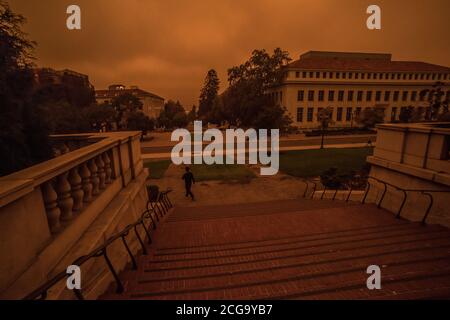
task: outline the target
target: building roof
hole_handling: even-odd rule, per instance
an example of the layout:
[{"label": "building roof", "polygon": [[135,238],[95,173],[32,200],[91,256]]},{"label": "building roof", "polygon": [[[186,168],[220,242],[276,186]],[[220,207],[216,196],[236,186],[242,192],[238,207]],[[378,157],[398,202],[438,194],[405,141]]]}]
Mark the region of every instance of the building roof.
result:
[{"label": "building roof", "polygon": [[311,51],[300,56],[299,60],[294,61],[287,65],[288,69],[316,70],[358,71],[391,72],[450,72],[450,68],[443,66],[417,61],[392,61],[390,54],[355,53],[325,52]]},{"label": "building roof", "polygon": [[113,98],[120,95],[128,93],[132,94],[139,97],[139,96],[143,97],[145,96],[150,97],[161,100],[165,100],[165,99],[157,95],[141,89],[137,88],[129,88],[131,89],[110,90],[109,89],[105,90],[96,90],[95,92],[96,98]]}]

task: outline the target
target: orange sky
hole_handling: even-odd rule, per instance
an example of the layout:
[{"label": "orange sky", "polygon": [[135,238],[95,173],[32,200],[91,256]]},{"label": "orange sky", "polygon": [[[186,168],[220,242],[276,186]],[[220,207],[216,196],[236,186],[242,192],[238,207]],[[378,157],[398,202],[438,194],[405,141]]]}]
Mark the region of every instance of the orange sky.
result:
[{"label": "orange sky", "polygon": [[[215,68],[218,72],[224,89],[227,83],[227,69],[244,61],[256,47],[271,50],[278,46],[290,52],[292,58],[296,58],[302,53],[309,50],[382,52],[392,53],[395,60],[418,60],[450,66],[449,14],[450,0],[379,0],[375,1],[357,0],[72,0],[8,0],[13,10],[26,16],[28,20],[25,30],[39,44],[36,52],[38,65],[56,68],[69,68],[89,75],[91,81],[97,89],[102,89],[113,83],[135,85],[169,99],[178,99],[188,108],[197,103],[199,92],[208,69]],[[71,4],[80,5],[82,13],[82,31],[70,31],[65,28],[66,8]],[[382,31],[369,31],[366,27],[366,7],[371,4],[378,4],[382,10]]]}]

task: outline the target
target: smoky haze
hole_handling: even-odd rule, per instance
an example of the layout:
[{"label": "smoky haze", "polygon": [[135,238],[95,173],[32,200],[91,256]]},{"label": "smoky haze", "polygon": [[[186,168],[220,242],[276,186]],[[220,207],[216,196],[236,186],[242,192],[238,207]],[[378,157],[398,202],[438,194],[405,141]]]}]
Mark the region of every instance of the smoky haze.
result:
[{"label": "smoky haze", "polygon": [[[271,51],[277,46],[290,52],[292,58],[296,59],[302,53],[309,50],[380,52],[392,53],[395,60],[418,60],[450,66],[450,49],[448,15],[450,11],[450,0],[417,0],[375,1],[382,9],[382,31],[371,31],[366,28],[366,8],[372,2],[361,0],[209,0],[81,0],[72,1],[50,0],[9,0],[13,10],[24,15],[28,20],[24,30],[39,44],[36,51],[37,65],[57,68],[69,68],[89,75],[96,89],[102,89],[113,83],[135,85],[169,99],[179,100],[188,109],[198,102],[199,92],[208,69],[214,68],[218,71],[222,90],[227,86],[227,68],[244,62],[255,48],[264,48]],[[66,29],[66,8],[71,4],[80,5],[82,16],[82,31],[70,31]]]}]

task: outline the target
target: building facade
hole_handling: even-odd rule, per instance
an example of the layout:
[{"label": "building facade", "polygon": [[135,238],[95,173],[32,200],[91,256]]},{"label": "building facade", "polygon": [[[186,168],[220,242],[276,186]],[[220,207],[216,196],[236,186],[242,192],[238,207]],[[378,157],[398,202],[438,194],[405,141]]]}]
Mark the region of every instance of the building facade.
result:
[{"label": "building facade", "polygon": [[300,59],[287,65],[284,79],[280,85],[271,89],[269,93],[273,99],[286,108],[293,121],[293,125],[305,129],[317,128],[319,124],[317,115],[321,108],[333,108],[331,127],[349,127],[356,126],[356,119],[365,108],[379,108],[383,110],[385,123],[398,121],[401,112],[409,108],[425,108],[418,111],[425,111],[428,104],[426,95],[423,91],[431,88],[438,82],[442,82],[442,89],[448,99],[450,86],[450,68],[422,62],[402,61],[392,61],[391,54],[351,53],[327,52],[310,51],[300,56]]},{"label": "building facade", "polygon": [[100,104],[111,102],[111,100],[120,95],[129,93],[139,98],[143,105],[142,112],[151,118],[157,118],[163,109],[165,99],[159,96],[141,89],[136,86],[132,86],[129,88],[127,88],[123,85],[110,85],[107,90],[96,90],[95,94],[97,103]]}]

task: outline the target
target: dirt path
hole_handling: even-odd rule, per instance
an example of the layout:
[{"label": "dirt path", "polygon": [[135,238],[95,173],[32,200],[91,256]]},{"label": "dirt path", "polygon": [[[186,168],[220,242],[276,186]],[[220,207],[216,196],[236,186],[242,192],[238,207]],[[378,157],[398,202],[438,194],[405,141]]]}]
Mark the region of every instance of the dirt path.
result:
[{"label": "dirt path", "polygon": [[259,176],[259,168],[254,166],[249,168],[255,171],[257,178],[252,179],[249,183],[245,183],[234,181],[211,181],[199,182],[194,185],[192,189],[197,201],[191,201],[190,198],[186,198],[184,192],[184,185],[181,179],[183,173],[184,167],[171,164],[165,173],[162,179],[154,179],[148,180],[148,183],[158,185],[161,189],[172,188],[171,198],[176,206],[193,206],[216,205],[233,204],[253,202],[258,202],[274,200],[295,199],[301,197],[305,189],[305,184],[299,179],[280,173],[274,176]]}]

